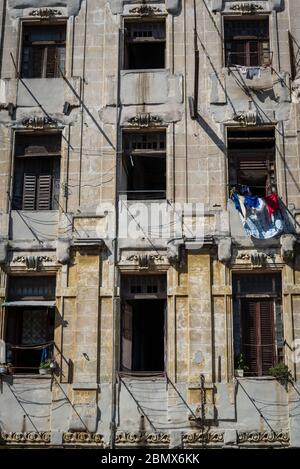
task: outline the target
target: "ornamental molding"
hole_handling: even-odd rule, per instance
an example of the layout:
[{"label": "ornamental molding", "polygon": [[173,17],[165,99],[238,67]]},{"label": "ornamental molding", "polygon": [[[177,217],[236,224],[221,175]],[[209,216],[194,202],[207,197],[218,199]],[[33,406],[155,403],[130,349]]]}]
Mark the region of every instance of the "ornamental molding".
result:
[{"label": "ornamental molding", "polygon": [[23,127],[27,129],[39,130],[44,129],[51,129],[60,127],[61,124],[56,120],[46,116],[41,117],[37,116],[28,116],[30,117],[23,118],[19,124]]},{"label": "ornamental molding", "polygon": [[11,432],[7,433],[2,431],[0,434],[0,442],[3,442],[7,444],[16,444],[21,443],[30,444],[43,443],[45,444],[50,442],[51,435],[50,432]]},{"label": "ornamental molding", "polygon": [[288,444],[290,440],[289,433],[285,431],[273,432],[265,432],[253,431],[251,432],[242,432],[238,433],[238,443],[283,443]]},{"label": "ornamental molding", "polygon": [[38,271],[42,264],[45,263],[54,262],[54,258],[53,257],[45,256],[18,256],[14,258],[13,257],[12,263],[15,264],[25,264],[28,271]]},{"label": "ornamental molding", "polygon": [[126,257],[125,257],[124,261],[131,262],[138,265],[141,270],[145,269],[146,270],[152,265],[150,264],[164,263],[168,263],[166,257],[162,255],[155,255],[151,254],[151,255],[146,254],[140,255],[133,254]]},{"label": "ornamental molding", "polygon": [[257,115],[256,111],[247,111],[243,112],[236,114],[233,118],[234,121],[237,122],[243,126],[247,126],[245,127],[251,126],[255,126],[257,123]]},{"label": "ornamental molding", "polygon": [[104,444],[103,435],[97,433],[83,432],[66,432],[64,433],[63,434],[63,443],[70,444],[94,444],[101,445],[103,448]]},{"label": "ornamental molding", "polygon": [[155,7],[148,5],[143,5],[129,9],[129,13],[136,14],[142,16],[151,16],[160,13],[162,13],[162,11],[159,7]]},{"label": "ornamental molding", "polygon": [[157,115],[152,115],[149,113],[138,113],[137,115],[129,119],[128,120],[128,124],[132,126],[144,128],[159,126],[160,126],[164,123],[163,122],[162,118]]},{"label": "ornamental molding", "polygon": [[170,438],[169,434],[165,433],[161,433],[133,432],[120,432],[116,434],[115,445],[137,445],[142,446],[142,445],[146,446],[150,445],[151,446],[168,446],[170,443]]},{"label": "ornamental molding", "polygon": [[39,8],[41,9],[36,9],[31,11],[29,14],[29,16],[37,17],[48,20],[57,16],[62,16],[62,12],[61,11],[57,9],[45,8]]},{"label": "ornamental molding", "polygon": [[217,432],[203,431],[199,431],[201,432],[196,432],[188,433],[183,435],[183,444],[188,445],[194,445],[206,443],[206,444],[213,443],[223,443],[224,441],[224,432]]},{"label": "ornamental molding", "polygon": [[230,6],[230,10],[240,12],[238,13],[245,14],[254,14],[260,11],[264,11],[264,7],[263,6],[258,4],[259,3],[251,3],[247,2],[249,3],[241,3]]},{"label": "ornamental molding", "polygon": [[236,257],[237,260],[240,260],[250,262],[255,267],[261,267],[263,266],[269,261],[275,262],[276,256],[275,252],[270,251],[266,251],[262,253],[255,251],[249,251],[243,252],[242,250]]}]

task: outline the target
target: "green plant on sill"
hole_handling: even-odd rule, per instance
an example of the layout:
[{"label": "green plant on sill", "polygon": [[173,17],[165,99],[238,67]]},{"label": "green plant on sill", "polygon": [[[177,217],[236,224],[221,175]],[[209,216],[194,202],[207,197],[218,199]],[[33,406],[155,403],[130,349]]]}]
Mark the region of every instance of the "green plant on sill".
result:
[{"label": "green plant on sill", "polygon": [[46,369],[50,368],[51,361],[50,359],[46,359],[46,360],[40,363],[39,368],[42,369]]},{"label": "green plant on sill", "polygon": [[274,377],[281,382],[287,382],[291,377],[291,373],[287,365],[283,363],[278,363],[269,369],[270,375]]},{"label": "green plant on sill", "polygon": [[249,367],[246,364],[246,359],[244,354],[242,353],[239,354],[239,355],[235,357],[235,369],[243,370],[245,372],[249,371]]}]

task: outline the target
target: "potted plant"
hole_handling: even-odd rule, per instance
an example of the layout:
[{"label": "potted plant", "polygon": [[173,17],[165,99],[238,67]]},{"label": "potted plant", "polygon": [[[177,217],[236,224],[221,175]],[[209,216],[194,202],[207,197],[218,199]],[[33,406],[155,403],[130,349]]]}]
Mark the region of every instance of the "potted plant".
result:
[{"label": "potted plant", "polygon": [[281,362],[276,364],[272,367],[271,367],[269,371],[271,376],[275,377],[280,383],[285,384],[289,381],[291,377],[291,373],[287,365]]},{"label": "potted plant", "polygon": [[50,374],[51,372],[51,361],[50,359],[46,359],[40,363],[39,370],[39,374],[43,375]]},{"label": "potted plant", "polygon": [[246,359],[244,353],[240,353],[235,359],[235,376],[239,377],[243,377],[245,372],[249,371],[249,367],[246,364]]},{"label": "potted plant", "polygon": [[0,374],[7,374],[8,370],[8,368],[7,364],[3,363],[0,363]]}]

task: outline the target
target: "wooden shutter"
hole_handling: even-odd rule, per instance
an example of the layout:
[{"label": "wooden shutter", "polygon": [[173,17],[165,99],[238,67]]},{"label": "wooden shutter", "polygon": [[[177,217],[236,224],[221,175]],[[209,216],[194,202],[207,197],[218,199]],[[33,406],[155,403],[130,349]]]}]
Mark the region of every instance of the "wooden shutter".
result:
[{"label": "wooden shutter", "polygon": [[[31,67],[32,71],[31,76],[33,78],[42,78],[43,76],[43,66],[45,49],[42,47],[32,47],[32,62]],[[29,69],[29,73],[30,75],[30,71]]]},{"label": "wooden shutter", "polygon": [[133,334],[132,327],[133,317],[133,313],[132,306],[127,302],[122,305],[122,340],[121,363],[121,369],[124,371],[132,371],[132,352]]},{"label": "wooden shutter", "polygon": [[242,336],[242,350],[245,355],[246,361],[250,374],[260,376],[269,374],[269,370],[274,363],[275,351],[274,328],[274,307],[273,300],[253,299],[246,299],[241,302]]},{"label": "wooden shutter", "polygon": [[259,303],[255,300],[242,300],[241,304],[242,334],[242,350],[245,356],[247,366],[249,367],[249,374],[259,374],[258,365],[258,357],[257,353],[258,347],[257,348],[258,340],[258,319]]},{"label": "wooden shutter", "polygon": [[37,203],[37,210],[50,210],[51,208],[51,196],[52,176],[50,175],[40,175],[38,179]]},{"label": "wooden shutter", "polygon": [[37,182],[36,179],[36,175],[27,173],[24,174],[23,195],[23,200],[22,209],[25,210],[35,210],[36,190],[36,186]]},{"label": "wooden shutter", "polygon": [[57,69],[57,47],[55,46],[48,46],[47,51],[47,55],[46,74],[46,78],[54,78],[58,76]]},{"label": "wooden shutter", "polygon": [[269,375],[269,369],[273,366],[274,362],[275,349],[274,338],[274,306],[273,301],[267,300],[260,300],[260,329],[261,369],[262,375]]}]

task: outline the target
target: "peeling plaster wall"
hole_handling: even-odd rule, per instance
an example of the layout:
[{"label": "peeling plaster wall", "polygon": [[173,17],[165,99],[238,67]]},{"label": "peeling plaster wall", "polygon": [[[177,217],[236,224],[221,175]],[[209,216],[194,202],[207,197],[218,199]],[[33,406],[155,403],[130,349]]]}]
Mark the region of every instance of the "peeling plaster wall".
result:
[{"label": "peeling plaster wall", "polygon": [[[7,274],[28,275],[25,263],[12,262],[16,256],[45,255],[54,259],[41,265],[38,274],[56,274],[57,320],[54,339],[65,358],[57,351],[57,359],[63,375],[62,383],[54,383],[51,392],[48,379],[15,377],[12,384],[5,377],[4,392],[0,397],[0,422],[2,431],[22,432],[33,430],[28,421],[24,430],[20,406],[9,390],[8,385],[33,402],[26,404],[27,413],[35,415],[38,431],[51,431],[52,444],[62,445],[63,431],[100,433],[108,446],[110,438],[114,283],[112,250],[107,225],[106,204],[115,202],[116,152],[116,83],[118,56],[118,31],[121,13],[129,14],[130,7],[139,5],[138,1],[88,0],[86,18],[84,1],[14,1],[10,0],[3,42],[3,62],[0,87],[0,235],[4,240],[1,251],[0,298],[4,300]],[[172,447],[181,444],[181,436],[200,431],[190,414],[190,409],[199,416],[201,401],[205,393],[205,430],[225,433],[220,445],[236,443],[236,432],[271,432],[268,422],[275,432],[290,431],[291,445],[300,446],[299,423],[297,412],[300,369],[295,367],[298,381],[287,391],[274,380],[252,380],[244,377],[237,385],[233,370],[231,278],[232,269],[254,272],[250,253],[270,251],[275,256],[267,260],[266,270],[282,270],[283,286],[284,328],[289,344],[300,335],[299,309],[300,287],[300,262],[297,242],[294,261],[287,263],[282,260],[280,238],[258,244],[245,235],[236,211],[228,201],[225,125],[233,123],[234,110],[242,112],[249,110],[249,99],[224,67],[220,37],[216,28],[221,28],[221,10],[229,11],[230,1],[207,1],[208,7],[217,11],[212,17],[203,2],[197,2],[198,35],[201,41],[198,116],[191,121],[187,99],[194,93],[193,0],[185,1],[187,24],[181,11],[183,1],[154,1],[145,3],[161,8],[166,15],[167,34],[166,71],[121,71],[121,126],[135,130],[128,121],[141,112],[159,117],[167,133],[167,174],[169,202],[200,202],[204,204],[206,245],[189,242],[180,263],[173,262],[180,249],[174,246],[171,264],[167,258],[167,240],[159,238],[119,241],[120,270],[140,274],[138,263],[129,261],[128,256],[138,253],[152,255],[157,251],[164,259],[145,272],[167,274],[168,309],[167,374],[175,388],[163,378],[125,381],[138,396],[145,411],[151,406],[150,417]],[[20,18],[27,18],[32,8],[59,8],[68,17],[67,64],[67,79],[71,86],[63,80],[26,80],[27,85],[62,133],[60,210],[49,214],[35,213],[30,225],[38,234],[42,232],[43,243],[39,243],[17,213],[9,211],[7,192],[11,190],[12,132],[24,129],[23,118],[44,117],[45,113],[16,77],[10,54],[18,58]],[[289,53],[287,43],[287,29],[291,28],[300,43],[298,1],[289,1],[290,13],[282,8],[286,2],[270,1],[260,2],[278,18],[278,45],[272,21],[272,48],[276,51],[279,43],[280,58],[275,52],[274,75],[267,69],[252,94],[261,122],[276,124],[278,187],[290,212],[300,219],[299,168],[299,102],[289,94]],[[120,431],[128,432],[130,437],[140,429],[141,419],[135,402],[122,382],[119,389]],[[101,232],[106,244],[102,249],[92,244]],[[290,368],[294,367],[290,352],[286,351],[286,360]],[[69,359],[72,369],[72,383],[67,383]],[[201,390],[200,375],[205,377],[205,388]],[[145,427],[148,433],[155,433],[147,421]],[[9,116],[9,102],[17,106]],[[86,37],[85,61],[83,59],[85,33]],[[5,319],[0,313],[0,329]],[[64,114],[64,102],[70,103]]]}]

